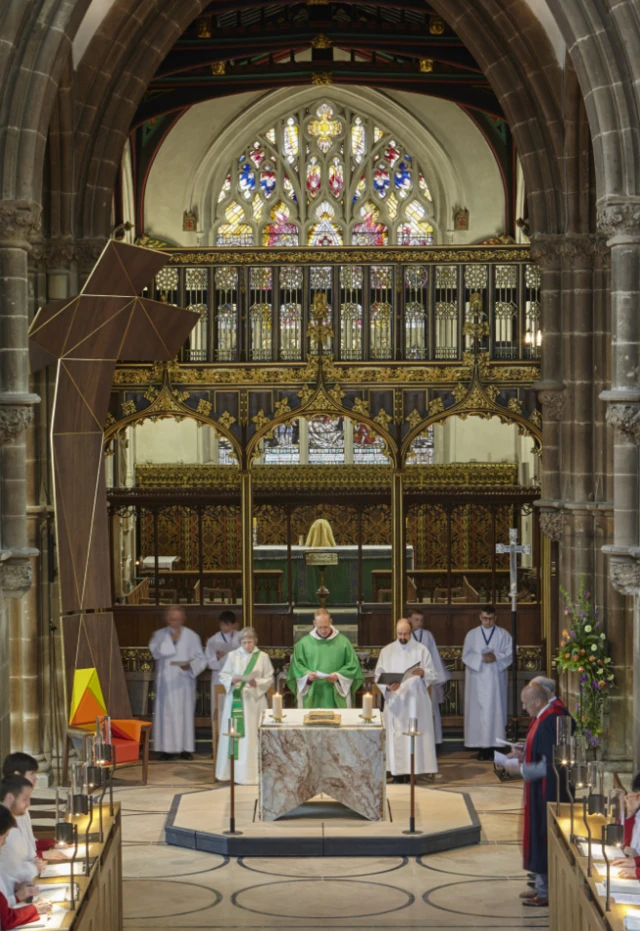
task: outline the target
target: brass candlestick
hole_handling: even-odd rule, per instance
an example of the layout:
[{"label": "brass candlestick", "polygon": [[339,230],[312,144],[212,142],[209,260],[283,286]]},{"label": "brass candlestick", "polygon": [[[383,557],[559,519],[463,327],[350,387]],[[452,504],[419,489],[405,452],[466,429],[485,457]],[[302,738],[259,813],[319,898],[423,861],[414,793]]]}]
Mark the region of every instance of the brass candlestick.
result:
[{"label": "brass candlestick", "polygon": [[403,831],[404,834],[420,834],[423,833],[415,828],[415,739],[421,735],[417,728],[417,719],[411,717],[408,731],[403,733],[410,738],[410,821],[408,830]]},{"label": "brass candlestick", "polygon": [[235,752],[236,746],[235,741],[242,738],[243,735],[237,730],[235,719],[229,718],[228,731],[225,735],[229,740],[230,776],[230,821],[229,830],[222,833],[228,836],[236,836],[244,833],[240,831],[236,831],[235,822]]}]

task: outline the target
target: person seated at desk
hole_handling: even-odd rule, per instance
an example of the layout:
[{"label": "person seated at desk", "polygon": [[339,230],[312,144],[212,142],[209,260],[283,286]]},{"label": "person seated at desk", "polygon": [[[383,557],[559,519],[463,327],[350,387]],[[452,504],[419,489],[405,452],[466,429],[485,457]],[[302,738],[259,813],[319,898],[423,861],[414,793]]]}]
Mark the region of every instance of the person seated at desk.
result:
[{"label": "person seated at desk", "polygon": [[44,861],[35,855],[25,817],[29,807],[33,786],[27,778],[17,775],[13,775],[4,780],[0,785],[0,802],[11,814],[15,820],[16,830],[9,831],[0,851],[0,874],[3,878],[4,884],[12,894],[17,884],[31,884],[46,865]]},{"label": "person seated at desk", "polygon": [[[50,903],[42,903],[38,905],[27,904],[17,909],[9,905],[9,897],[6,892],[6,878],[3,872],[0,872],[0,928],[4,931],[8,931],[22,925],[34,922],[42,915],[49,915],[52,907]],[[0,805],[0,856],[10,834],[16,833],[18,829],[16,819],[7,807]],[[20,891],[22,900],[37,894],[38,890],[36,886],[23,886]],[[11,893],[11,898],[15,900],[15,896]]]},{"label": "person seated at desk", "polygon": [[[2,766],[2,778],[6,779],[16,775],[26,777],[35,789],[39,765],[37,760],[29,754],[22,752],[15,752],[7,755]],[[29,810],[23,815],[25,828],[34,857],[42,855],[42,859],[55,860],[66,860],[63,856],[52,849],[55,845],[55,839],[36,839],[34,835]]]},{"label": "person seated at desk", "polygon": [[[220,682],[227,690],[222,719],[227,724],[232,718],[242,738],[235,740],[235,762],[234,767],[235,783],[242,785],[258,785],[258,727],[262,713],[268,706],[266,694],[274,681],[274,670],[269,656],[257,648],[257,632],[252,628],[245,628],[240,634],[240,647],[228,654],[220,675]],[[230,779],[229,738],[225,735],[228,727],[224,727],[219,739],[216,767],[216,778],[220,781],[226,781]]]},{"label": "person seated at desk", "polygon": [[[421,736],[416,739],[415,774],[434,774],[438,770],[436,757],[432,703],[428,688],[437,681],[438,675],[428,648],[412,637],[412,626],[406,618],[397,621],[396,629],[397,639],[381,650],[375,672],[375,679],[385,699],[384,719],[387,736],[387,767],[395,783],[408,781],[410,770],[409,742],[406,736],[411,718],[417,719],[417,728]],[[405,674],[412,666],[416,667],[405,681],[385,684],[378,681],[383,674]]]},{"label": "person seated at desk", "polygon": [[349,708],[353,706],[356,693],[364,681],[364,675],[353,646],[347,638],[332,626],[331,617],[326,609],[322,608],[316,611],[313,622],[314,629],[296,643],[287,678],[287,685],[297,698],[298,707],[311,708]]},{"label": "person seated at desk", "polygon": [[625,857],[615,859],[612,863],[613,866],[621,867],[618,878],[627,879],[640,879],[640,772],[633,779],[630,793],[627,794],[625,799],[627,818],[625,819],[623,844]]}]

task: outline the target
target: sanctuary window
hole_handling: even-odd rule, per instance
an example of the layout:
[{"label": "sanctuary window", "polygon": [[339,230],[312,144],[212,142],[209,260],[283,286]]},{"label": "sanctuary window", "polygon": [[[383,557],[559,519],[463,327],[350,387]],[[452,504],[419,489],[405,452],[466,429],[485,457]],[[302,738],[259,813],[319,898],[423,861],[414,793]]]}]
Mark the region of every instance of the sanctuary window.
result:
[{"label": "sanctuary window", "polygon": [[434,243],[432,195],[419,162],[399,137],[365,116],[327,100],[286,115],[255,136],[234,159],[218,189],[214,228],[216,245],[223,247],[248,246],[282,247],[293,246],[389,245],[426,246]]}]

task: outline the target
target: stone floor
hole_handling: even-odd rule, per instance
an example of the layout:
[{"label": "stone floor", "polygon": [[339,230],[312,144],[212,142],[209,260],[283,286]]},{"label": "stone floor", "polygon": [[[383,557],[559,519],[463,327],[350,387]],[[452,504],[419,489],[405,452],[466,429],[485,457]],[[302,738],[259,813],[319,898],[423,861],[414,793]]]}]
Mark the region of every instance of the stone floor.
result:
[{"label": "stone floor", "polygon": [[139,769],[120,770],[116,796],[123,808],[124,927],[129,931],[160,928],[191,929],[310,929],[462,929],[471,927],[498,929],[547,928],[547,912],[523,908],[518,897],[525,885],[518,839],[521,824],[522,782],[500,784],[489,764],[476,762],[464,751],[441,760],[442,779],[435,784],[441,792],[463,789],[470,794],[483,827],[480,845],[420,858],[227,859],[165,845],[164,822],[175,794],[212,785],[211,762],[175,763],[151,763],[148,787],[139,786]]}]

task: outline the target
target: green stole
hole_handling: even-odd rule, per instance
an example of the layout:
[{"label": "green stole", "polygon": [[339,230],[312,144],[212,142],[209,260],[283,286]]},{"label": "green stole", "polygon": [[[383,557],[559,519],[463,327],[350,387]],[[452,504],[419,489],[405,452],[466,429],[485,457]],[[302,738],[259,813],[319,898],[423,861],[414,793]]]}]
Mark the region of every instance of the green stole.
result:
[{"label": "green stole", "polygon": [[[236,729],[240,737],[245,737],[245,728],[244,713],[242,695],[242,690],[247,683],[242,682],[233,689],[231,711],[232,725],[235,720],[236,725]],[[260,654],[260,650],[256,650],[251,656],[249,661],[244,671],[243,675],[248,676],[254,669]],[[229,743],[229,757],[233,756],[237,761],[239,747],[237,738],[230,738]]]}]

